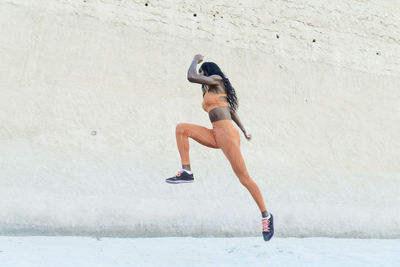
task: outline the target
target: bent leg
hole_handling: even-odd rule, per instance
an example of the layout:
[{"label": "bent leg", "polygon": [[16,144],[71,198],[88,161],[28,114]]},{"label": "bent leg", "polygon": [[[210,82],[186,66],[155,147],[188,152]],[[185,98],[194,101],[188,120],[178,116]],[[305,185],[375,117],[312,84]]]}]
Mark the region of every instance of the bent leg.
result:
[{"label": "bent leg", "polygon": [[257,185],[248,173],[245,163],[240,150],[239,142],[235,142],[225,138],[219,138],[226,141],[221,143],[221,148],[223,152],[228,159],[231,165],[234,172],[239,179],[241,183],[245,186],[252,196],[259,208],[261,212],[266,210],[265,204],[261,193]]},{"label": "bent leg", "polygon": [[188,123],[179,123],[176,127],[176,140],[181,159],[182,165],[186,165],[190,164],[189,153],[189,137],[193,139],[199,143],[205,146],[213,148],[218,148],[214,135],[211,129],[199,125]]}]

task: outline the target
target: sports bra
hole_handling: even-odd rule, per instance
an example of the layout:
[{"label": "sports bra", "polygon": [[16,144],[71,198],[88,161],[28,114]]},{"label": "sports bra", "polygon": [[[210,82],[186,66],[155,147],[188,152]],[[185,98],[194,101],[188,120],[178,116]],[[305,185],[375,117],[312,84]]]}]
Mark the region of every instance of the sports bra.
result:
[{"label": "sports bra", "polygon": [[227,96],[227,94],[226,93],[222,94],[209,94],[207,89],[206,92],[204,96],[202,104],[202,108],[207,112],[217,107],[228,106],[229,106],[229,103],[226,101],[221,100],[219,97],[222,96]]}]

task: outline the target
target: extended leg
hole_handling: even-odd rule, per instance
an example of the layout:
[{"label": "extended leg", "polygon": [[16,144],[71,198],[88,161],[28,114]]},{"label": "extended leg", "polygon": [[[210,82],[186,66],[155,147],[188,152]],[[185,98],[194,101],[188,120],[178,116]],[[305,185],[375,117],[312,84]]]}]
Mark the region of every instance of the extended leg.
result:
[{"label": "extended leg", "polygon": [[247,169],[238,144],[233,142],[230,142],[225,145],[220,147],[230,162],[231,165],[234,172],[239,179],[241,183],[245,186],[250,193],[257,204],[261,212],[265,214],[266,213],[266,209],[262,195],[257,185],[248,173]]}]

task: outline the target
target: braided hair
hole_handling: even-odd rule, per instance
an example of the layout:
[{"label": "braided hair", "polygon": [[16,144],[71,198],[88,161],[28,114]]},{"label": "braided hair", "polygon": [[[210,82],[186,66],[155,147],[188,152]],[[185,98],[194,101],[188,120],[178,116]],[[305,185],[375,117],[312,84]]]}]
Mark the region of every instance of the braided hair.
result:
[{"label": "braided hair", "polygon": [[222,77],[223,81],[224,84],[227,89],[227,99],[231,109],[234,111],[236,111],[238,107],[238,101],[235,90],[231,84],[229,80],[221,70],[218,65],[213,62],[204,62],[201,66],[200,68],[205,72],[206,72],[208,76],[213,75],[218,75]]}]

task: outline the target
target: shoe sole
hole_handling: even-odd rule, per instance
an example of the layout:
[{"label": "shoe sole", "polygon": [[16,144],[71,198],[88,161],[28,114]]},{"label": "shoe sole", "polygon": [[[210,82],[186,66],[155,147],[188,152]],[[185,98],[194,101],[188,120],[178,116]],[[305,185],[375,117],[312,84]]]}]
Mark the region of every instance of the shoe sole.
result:
[{"label": "shoe sole", "polygon": [[188,180],[190,181],[183,180],[179,180],[177,181],[166,181],[167,183],[171,183],[175,184],[180,183],[191,183],[195,180]]},{"label": "shoe sole", "polygon": [[270,239],[274,236],[272,236],[266,239],[264,237],[264,241],[266,241],[266,242],[270,240],[272,240]]}]

